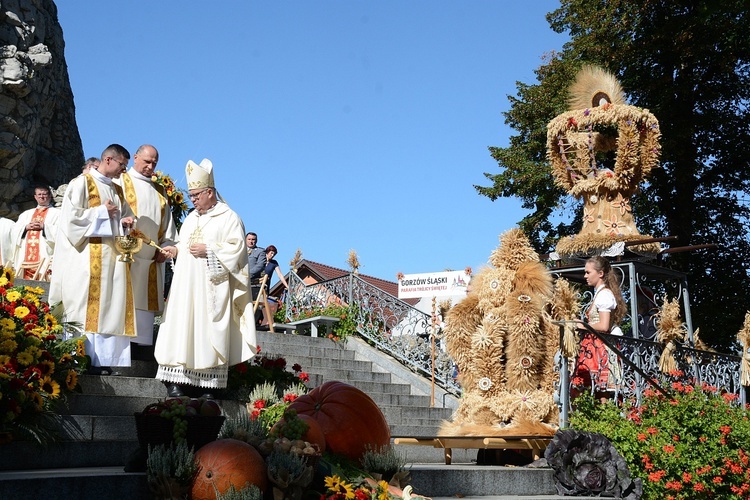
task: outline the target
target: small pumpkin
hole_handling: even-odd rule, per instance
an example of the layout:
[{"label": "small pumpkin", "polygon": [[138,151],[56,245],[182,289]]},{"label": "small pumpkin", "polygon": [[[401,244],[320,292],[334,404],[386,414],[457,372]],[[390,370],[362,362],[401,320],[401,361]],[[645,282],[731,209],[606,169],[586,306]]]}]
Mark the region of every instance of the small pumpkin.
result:
[{"label": "small pumpkin", "polygon": [[369,445],[372,449],[379,449],[390,444],[390,429],[382,412],[375,402],[365,393],[356,387],[337,381],[329,381],[299,397],[290,405],[300,417],[307,415],[313,418],[319,424],[325,438],[326,447],[328,451],[345,456],[354,461],[359,461]]},{"label": "small pumpkin", "polygon": [[194,480],[192,490],[192,500],[212,500],[216,498],[217,492],[224,495],[232,485],[238,491],[244,488],[249,483],[258,487],[264,493],[268,487],[267,468],[265,462],[257,450],[249,444],[235,439],[220,439],[207,444],[198,450],[195,454],[195,461],[198,467],[198,472]]}]

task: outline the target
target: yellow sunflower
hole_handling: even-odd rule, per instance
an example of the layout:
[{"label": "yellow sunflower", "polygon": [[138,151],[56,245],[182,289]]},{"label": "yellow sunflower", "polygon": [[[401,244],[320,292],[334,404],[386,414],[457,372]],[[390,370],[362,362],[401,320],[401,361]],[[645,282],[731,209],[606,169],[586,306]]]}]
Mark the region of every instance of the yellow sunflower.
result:
[{"label": "yellow sunflower", "polygon": [[82,340],[78,340],[76,344],[76,355],[79,356],[85,356],[86,354],[84,341]]},{"label": "yellow sunflower", "polygon": [[25,306],[18,306],[20,307],[16,307],[14,314],[15,317],[21,319],[25,318],[30,312],[30,310]]},{"label": "yellow sunflower", "polygon": [[44,401],[40,393],[34,391],[31,395],[32,402],[40,409],[44,406]]},{"label": "yellow sunflower", "polygon": [[0,276],[0,286],[4,287],[5,286],[9,283],[9,281],[7,277],[3,275],[4,276]]},{"label": "yellow sunflower", "polygon": [[63,364],[68,363],[72,361],[72,356],[68,353],[64,353],[60,358],[59,363]]},{"label": "yellow sunflower", "polygon": [[67,389],[73,391],[78,384],[78,375],[76,371],[72,370],[68,370],[68,372],[65,380]]},{"label": "yellow sunflower", "polygon": [[3,318],[1,319],[0,320],[0,327],[4,330],[15,330],[16,325],[14,321],[12,319],[8,318]]},{"label": "yellow sunflower", "polygon": [[3,366],[10,362],[11,358],[9,355],[0,355],[0,366]]},{"label": "yellow sunflower", "polygon": [[21,298],[21,294],[16,290],[11,290],[6,293],[6,299],[10,302],[15,302]]},{"label": "yellow sunflower", "polygon": [[389,486],[387,482],[383,480],[378,482],[377,492],[378,496],[377,497],[378,500],[389,500]]},{"label": "yellow sunflower", "polygon": [[40,370],[42,375],[51,375],[55,370],[55,363],[52,361],[43,361],[39,363],[38,364],[37,366]]},{"label": "yellow sunflower", "polygon": [[48,376],[43,378],[42,377],[40,384],[43,391],[48,394],[51,398],[55,398],[59,396],[60,392],[60,387],[59,383],[55,381]]},{"label": "yellow sunflower", "polygon": [[340,494],[344,496],[347,500],[351,500],[355,498],[355,494],[354,489],[352,485],[344,481],[336,475],[332,476],[327,476],[325,479],[325,485],[328,489],[330,491],[336,494]]}]

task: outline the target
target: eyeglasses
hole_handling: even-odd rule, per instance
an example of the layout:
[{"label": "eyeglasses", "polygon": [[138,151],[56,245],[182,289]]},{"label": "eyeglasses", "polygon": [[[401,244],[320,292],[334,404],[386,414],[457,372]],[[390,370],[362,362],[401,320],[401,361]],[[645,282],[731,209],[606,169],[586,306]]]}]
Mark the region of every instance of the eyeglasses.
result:
[{"label": "eyeglasses", "polygon": [[192,201],[196,200],[201,197],[199,196],[203,193],[209,190],[209,188],[207,188],[200,191],[194,193],[190,193],[188,194],[188,198]]},{"label": "eyeglasses", "polygon": [[128,164],[126,163],[121,162],[118,160],[112,157],[110,158],[121,166],[120,167],[124,170],[127,170]]}]

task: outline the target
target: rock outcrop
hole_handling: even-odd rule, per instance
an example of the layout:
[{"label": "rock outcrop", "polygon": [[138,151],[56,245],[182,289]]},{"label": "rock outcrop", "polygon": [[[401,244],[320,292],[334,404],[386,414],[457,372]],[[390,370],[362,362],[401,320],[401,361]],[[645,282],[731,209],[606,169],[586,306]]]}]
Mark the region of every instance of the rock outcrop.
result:
[{"label": "rock outcrop", "polygon": [[57,8],[52,0],[0,0],[0,215],[15,219],[20,212],[34,205],[33,190],[34,183],[43,183],[55,187],[66,182],[79,173],[84,160],[82,145],[75,118],[75,107],[65,59],[63,33],[57,17]]}]

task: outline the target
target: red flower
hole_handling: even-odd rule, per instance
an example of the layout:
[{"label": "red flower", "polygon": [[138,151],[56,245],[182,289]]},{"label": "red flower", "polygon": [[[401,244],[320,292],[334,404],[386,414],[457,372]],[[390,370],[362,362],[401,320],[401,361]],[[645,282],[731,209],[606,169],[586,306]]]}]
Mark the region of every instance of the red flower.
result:
[{"label": "red flower", "polygon": [[298,378],[303,382],[308,382],[309,380],[309,374],[305,372],[300,372]]},{"label": "red flower", "polygon": [[658,429],[657,429],[653,427],[649,427],[647,430],[648,433],[652,435],[654,435],[658,433]]},{"label": "red flower", "polygon": [[253,407],[260,410],[266,407],[266,401],[264,400],[257,400],[253,403]]},{"label": "red flower", "polygon": [[695,483],[693,486],[693,490],[697,492],[701,492],[705,491],[705,485],[702,483]]},{"label": "red flower", "polygon": [[720,476],[715,476],[712,480],[713,483],[716,484],[722,484],[723,480],[724,479]]},{"label": "red flower", "polygon": [[691,474],[687,472],[683,472],[682,476],[683,482],[688,483],[692,481],[692,474]]},{"label": "red flower", "polygon": [[649,481],[654,482],[659,482],[666,474],[667,473],[663,470],[658,470],[660,471],[653,472],[648,475],[648,477]]},{"label": "red flower", "polygon": [[675,448],[673,445],[666,445],[662,447],[662,450],[667,453],[671,453],[674,452]]},{"label": "red flower", "polygon": [[730,426],[722,425],[724,426],[720,426],[719,429],[723,435],[728,435],[731,431],[732,430]]},{"label": "red flower", "polygon": [[680,491],[682,488],[682,484],[678,481],[668,481],[665,486],[667,489],[671,489],[676,491]]},{"label": "red flower", "polygon": [[297,363],[295,363],[292,368],[294,372],[298,372],[302,370],[302,366]]},{"label": "red flower", "polygon": [[293,393],[288,393],[283,396],[283,401],[286,402],[292,402],[297,399],[298,395],[297,395]]}]

